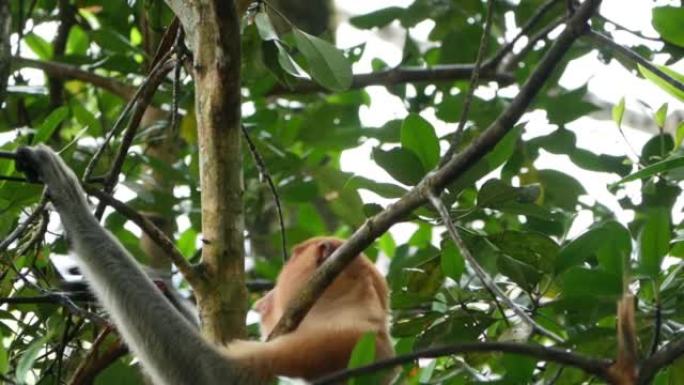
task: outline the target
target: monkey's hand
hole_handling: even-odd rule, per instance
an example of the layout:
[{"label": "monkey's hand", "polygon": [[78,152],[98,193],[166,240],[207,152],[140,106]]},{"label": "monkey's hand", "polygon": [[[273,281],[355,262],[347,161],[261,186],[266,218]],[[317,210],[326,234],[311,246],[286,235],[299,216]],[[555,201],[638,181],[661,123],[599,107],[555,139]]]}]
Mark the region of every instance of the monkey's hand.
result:
[{"label": "monkey's hand", "polygon": [[32,148],[26,147],[22,147],[17,150],[16,157],[16,169],[23,172],[30,181],[42,181],[47,187],[49,197],[59,212],[88,207],[83,190],[78,179],[74,173],[54,151],[46,146],[40,144]]}]

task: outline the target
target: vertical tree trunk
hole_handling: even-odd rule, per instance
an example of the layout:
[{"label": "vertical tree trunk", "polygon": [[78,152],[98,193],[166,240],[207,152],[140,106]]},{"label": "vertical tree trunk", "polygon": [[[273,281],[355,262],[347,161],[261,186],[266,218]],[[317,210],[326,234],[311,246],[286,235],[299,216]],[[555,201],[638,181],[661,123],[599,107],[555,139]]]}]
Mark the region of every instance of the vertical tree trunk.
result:
[{"label": "vertical tree trunk", "polygon": [[10,73],[11,55],[10,37],[11,33],[11,13],[9,3],[9,1],[0,1],[0,106],[2,105],[5,98],[8,78]]},{"label": "vertical tree trunk", "polygon": [[195,84],[196,95],[195,105],[197,117],[202,197],[202,232],[203,238],[202,269],[206,279],[205,284],[196,289],[196,293],[203,332],[213,342],[223,343],[245,335],[245,317],[247,306],[247,295],[244,282],[244,223],[242,197],[243,191],[240,116],[240,36],[239,21],[233,1],[219,0],[200,0],[191,2],[179,0],[166,0],[183,23],[194,56]]}]

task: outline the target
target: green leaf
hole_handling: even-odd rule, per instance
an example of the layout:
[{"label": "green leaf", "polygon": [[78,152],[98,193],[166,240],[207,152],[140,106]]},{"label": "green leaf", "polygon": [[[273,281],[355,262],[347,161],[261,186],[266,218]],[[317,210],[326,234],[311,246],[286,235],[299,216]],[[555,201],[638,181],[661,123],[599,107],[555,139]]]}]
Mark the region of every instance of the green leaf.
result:
[{"label": "green leaf", "polygon": [[49,339],[47,335],[34,340],[29,346],[28,346],[19,359],[16,365],[15,376],[17,383],[24,384],[26,383],[27,375],[32,368],[41,350]]},{"label": "green leaf", "polygon": [[372,152],[372,156],[375,162],[392,176],[396,180],[403,184],[411,186],[417,184],[422,179],[426,172],[417,156],[412,152],[402,148],[396,148],[386,151],[379,148],[374,148]]},{"label": "green leaf", "polygon": [[668,104],[664,103],[656,112],[654,117],[655,121],[655,122],[660,129],[664,128],[666,120],[668,108]]},{"label": "green leaf", "polygon": [[508,230],[487,237],[490,242],[502,253],[514,259],[530,266],[534,266],[535,270],[539,270],[545,272],[552,272],[559,253],[560,248],[554,240],[540,233]]},{"label": "green leaf", "polygon": [[[8,372],[9,368],[9,364],[8,351],[7,351],[2,343],[0,343],[0,374],[5,374]],[[0,339],[2,339],[2,334],[0,334]]]},{"label": "green leaf", "polygon": [[404,120],[401,129],[401,141],[402,147],[415,153],[418,157],[423,165],[425,170],[430,170],[434,168],[439,161],[440,153],[439,141],[434,129],[431,124],[419,115],[412,113]]},{"label": "green leaf", "polygon": [[465,269],[465,262],[464,258],[456,246],[450,241],[444,242],[443,241],[440,259],[442,271],[446,277],[448,277],[457,282],[458,282]]},{"label": "green leaf", "polygon": [[197,232],[191,227],[190,227],[182,233],[178,238],[176,244],[178,249],[182,255],[189,259],[194,255],[197,250],[197,246],[196,242],[197,238]]},{"label": "green leaf", "polygon": [[560,278],[564,296],[571,297],[576,297],[578,296],[595,298],[606,297],[613,299],[618,298],[622,293],[622,284],[621,277],[613,272],[609,272],[599,269],[592,269],[581,267],[573,267],[563,274]]},{"label": "green leaf", "polygon": [[[356,344],[351,354],[349,361],[348,368],[355,368],[368,365],[374,362],[376,353],[376,338],[374,332],[365,332]],[[373,385],[378,383],[378,373],[356,377],[349,380],[348,384],[353,385]]]},{"label": "green leaf", "polygon": [[621,124],[623,117],[625,109],[625,101],[624,97],[622,97],[617,105],[613,107],[612,112],[612,117],[618,127],[621,127]]},{"label": "green leaf", "polygon": [[347,186],[356,189],[365,189],[373,192],[384,198],[400,198],[408,191],[404,188],[394,184],[377,182],[367,178],[355,175],[347,181]]},{"label": "green leaf", "polygon": [[293,28],[294,37],[296,46],[306,59],[309,65],[309,71],[313,79],[324,87],[334,91],[342,91],[347,89],[351,86],[352,78],[352,74],[351,65],[342,53],[342,52],[326,41],[314,36],[308,34],[296,28]]},{"label": "green leaf", "polygon": [[501,255],[497,260],[497,266],[501,274],[509,278],[524,290],[528,292],[532,291],[542,277],[542,275],[540,271],[531,265],[515,259],[507,255]]},{"label": "green leaf", "polygon": [[676,131],[675,144],[674,148],[677,149],[680,147],[684,138],[684,122],[681,122],[677,128]]},{"label": "green leaf", "polygon": [[516,126],[507,133],[496,145],[491,151],[467,170],[448,187],[454,191],[458,191],[474,183],[481,178],[501,165],[510,158],[513,153],[517,142],[522,132],[522,126]]},{"label": "green leaf", "polygon": [[266,41],[273,40],[278,40],[278,36],[272,24],[268,15],[264,12],[258,12],[254,18],[254,21],[258,32],[261,39]]},{"label": "green leaf", "polygon": [[643,179],[654,175],[663,172],[674,170],[679,168],[684,167],[684,156],[678,156],[680,157],[669,158],[652,164],[612,184],[612,186],[620,184],[638,179]]},{"label": "green leaf", "polygon": [[40,59],[44,60],[48,60],[52,59],[53,53],[52,45],[47,41],[33,32],[32,32],[24,36],[24,41],[29,47]]},{"label": "green leaf", "polygon": [[103,134],[103,129],[100,120],[97,119],[94,114],[93,114],[85,108],[83,104],[73,99],[70,103],[70,107],[74,117],[79,124],[92,130],[91,132],[98,134]]},{"label": "green leaf", "polygon": [[[638,68],[641,74],[647,79],[671,95],[684,102],[684,91],[672,85],[658,75],[639,64],[638,63]],[[684,82],[684,75],[681,74],[665,66],[659,65],[654,65],[664,73],[683,84]]]},{"label": "green leaf", "polygon": [[381,28],[387,25],[393,21],[399,19],[407,11],[403,8],[399,7],[388,7],[364,15],[356,16],[350,18],[349,21],[354,27],[361,29]]},{"label": "green leaf", "polygon": [[655,278],[659,275],[662,260],[669,250],[670,236],[670,215],[669,208],[663,207],[655,207],[647,211],[645,221],[638,238],[639,250],[639,272]]},{"label": "green leaf", "polygon": [[59,125],[69,114],[69,110],[65,105],[54,110],[45,118],[43,122],[38,129],[36,134],[33,139],[32,144],[42,143],[50,139],[56,129]]},{"label": "green leaf", "polygon": [[673,44],[684,47],[684,8],[672,6],[663,6],[661,7],[654,7],[652,11],[652,23],[654,28],[660,35],[663,39]]},{"label": "green leaf", "polygon": [[558,255],[555,272],[559,273],[573,266],[581,264],[591,256],[595,254],[597,249],[607,240],[608,232],[601,226],[590,229],[564,246]]},{"label": "green leaf", "polygon": [[110,365],[100,373],[98,375],[92,385],[145,385],[146,383],[141,375],[141,371],[135,366],[128,364],[123,360],[117,360],[111,365]]},{"label": "green leaf", "polygon": [[70,30],[67,42],[66,53],[69,55],[86,55],[88,49],[90,44],[89,36],[85,33],[81,27],[77,25],[73,25]]},{"label": "green leaf", "polygon": [[507,203],[513,202],[524,203],[528,203],[535,202],[538,198],[541,191],[539,185],[531,185],[520,187],[514,187],[498,179],[491,179],[484,183],[478,192],[477,201],[477,206],[482,207],[499,208]]}]

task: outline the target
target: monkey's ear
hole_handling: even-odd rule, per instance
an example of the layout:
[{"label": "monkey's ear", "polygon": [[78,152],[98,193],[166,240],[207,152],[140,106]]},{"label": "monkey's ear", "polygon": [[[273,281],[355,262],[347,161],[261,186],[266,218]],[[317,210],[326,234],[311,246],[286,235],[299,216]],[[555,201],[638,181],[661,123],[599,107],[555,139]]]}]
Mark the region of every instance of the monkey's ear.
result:
[{"label": "monkey's ear", "polygon": [[317,253],[317,266],[323,263],[341,244],[339,241],[331,239],[326,239],[319,242]]},{"label": "monkey's ear", "polygon": [[270,311],[272,307],[274,298],[274,291],[270,290],[268,293],[254,303],[254,310],[258,312],[258,313],[262,315]]}]

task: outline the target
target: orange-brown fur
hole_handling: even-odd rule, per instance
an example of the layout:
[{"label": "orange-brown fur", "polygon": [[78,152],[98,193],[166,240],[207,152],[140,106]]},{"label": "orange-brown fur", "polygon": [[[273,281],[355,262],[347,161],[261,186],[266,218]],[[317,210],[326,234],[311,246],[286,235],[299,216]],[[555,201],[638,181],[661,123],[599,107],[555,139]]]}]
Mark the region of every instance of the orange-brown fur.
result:
[{"label": "orange-brown fur", "polygon": [[[260,373],[270,377],[276,375],[312,379],[346,367],[352,350],[360,337],[368,331],[376,332],[376,359],[391,357],[393,352],[388,332],[388,289],[383,277],[365,256],[359,255],[322,294],[296,330],[267,342],[247,341],[237,341],[228,346],[228,354]],[[328,237],[321,237],[308,240],[294,248],[291,258],[280,273],[275,287],[255,304],[255,308],[261,315],[261,334],[265,336],[272,331],[289,303],[294,299],[317,267],[343,242],[339,239]]]}]

